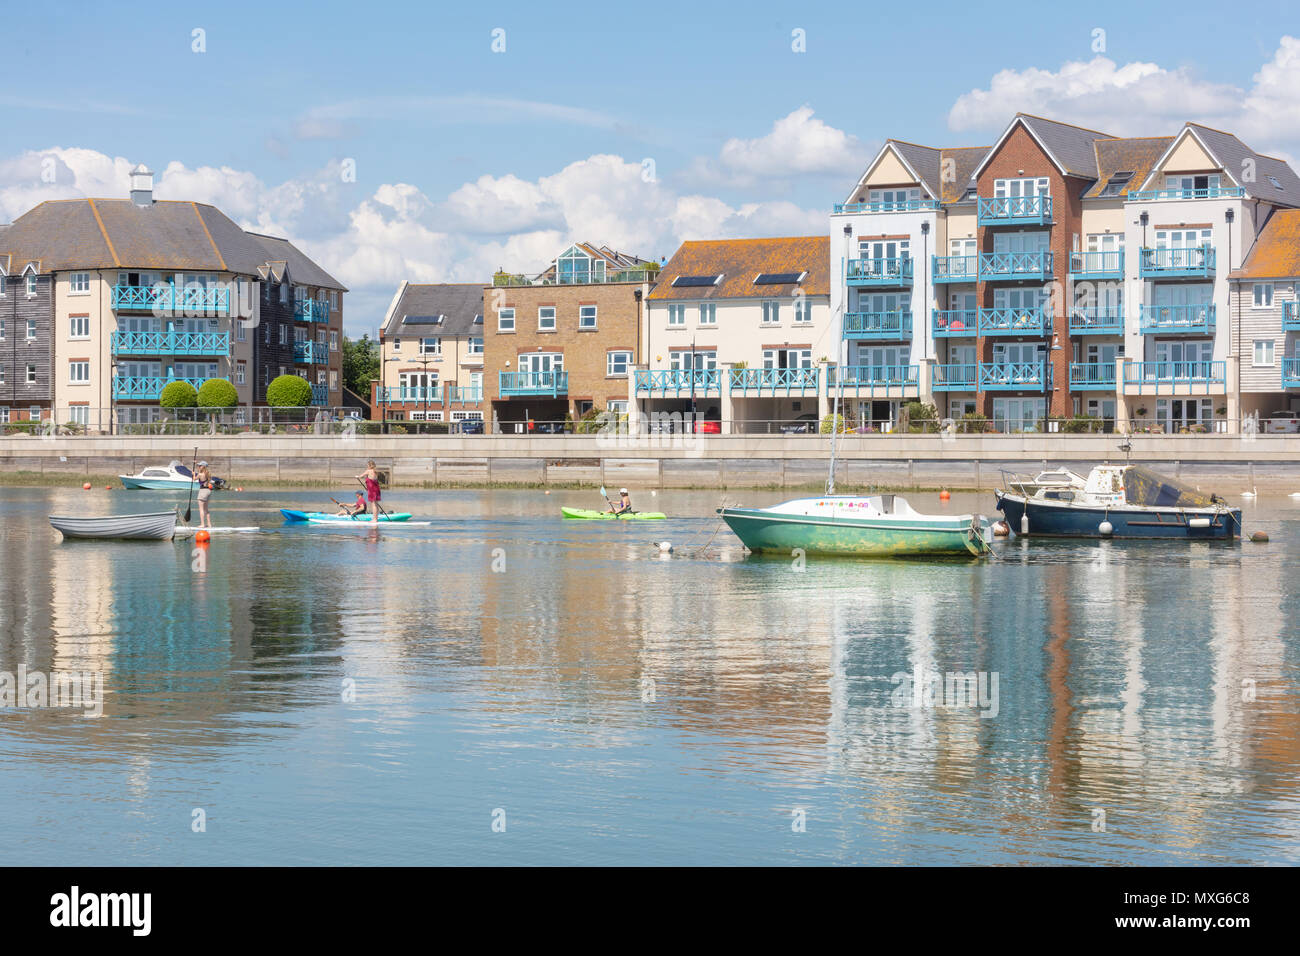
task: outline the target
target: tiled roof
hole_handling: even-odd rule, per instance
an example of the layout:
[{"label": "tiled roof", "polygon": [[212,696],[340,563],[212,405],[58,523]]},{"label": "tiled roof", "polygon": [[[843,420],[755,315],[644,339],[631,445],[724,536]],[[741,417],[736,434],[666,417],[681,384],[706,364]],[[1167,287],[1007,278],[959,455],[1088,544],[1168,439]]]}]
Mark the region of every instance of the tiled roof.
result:
[{"label": "tiled roof", "polygon": [[946,167],[947,162],[952,161],[953,176],[941,182],[942,193],[941,201],[945,203],[957,202],[963,199],[969,187],[975,170],[992,148],[987,146],[977,147],[956,147],[944,148],[941,152],[941,168]]},{"label": "tiled roof", "polygon": [[[830,295],[829,236],[798,237],[689,241],[683,243],[663,268],[649,298],[660,300],[712,300],[732,298],[778,298],[792,295],[797,287],[808,295]],[[807,272],[801,283],[754,285],[754,278],[761,273],[794,273]],[[673,280],[679,276],[719,275],[723,277],[717,285],[673,287]]]},{"label": "tiled roof", "polygon": [[1286,208],[1275,211],[1260,233],[1241,267],[1229,276],[1235,279],[1264,279],[1300,277],[1300,209]]},{"label": "tiled roof", "polygon": [[265,262],[286,262],[290,280],[296,284],[300,284],[347,291],[338,281],[286,239],[254,233],[247,233],[263,251]]},{"label": "tiled roof", "polygon": [[1108,134],[1028,114],[1018,113],[1016,119],[1021,120],[1043,144],[1063,167],[1068,174],[1091,179],[1099,177],[1096,145],[1099,140],[1107,140],[1116,138]]},{"label": "tiled roof", "polygon": [[[482,325],[474,322],[475,316],[482,316],[485,284],[480,283],[458,284],[423,284],[405,283],[400,291],[382,331],[385,336],[407,334],[462,336],[482,335]],[[418,320],[440,315],[445,317],[441,324]]]},{"label": "tiled roof", "polygon": [[1099,140],[1095,142],[1097,173],[1097,180],[1082,194],[1085,199],[1098,198],[1112,175],[1122,171],[1129,171],[1134,174],[1120,191],[1120,195],[1126,195],[1130,189],[1137,190],[1149,175],[1152,168],[1173,141],[1173,137],[1151,137]]}]

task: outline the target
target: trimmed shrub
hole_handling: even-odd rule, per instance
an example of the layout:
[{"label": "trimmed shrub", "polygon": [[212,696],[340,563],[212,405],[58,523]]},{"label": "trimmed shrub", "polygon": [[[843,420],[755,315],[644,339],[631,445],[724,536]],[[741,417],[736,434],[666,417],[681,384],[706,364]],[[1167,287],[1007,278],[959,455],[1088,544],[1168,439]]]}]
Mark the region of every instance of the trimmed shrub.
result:
[{"label": "trimmed shrub", "polygon": [[197,403],[200,408],[221,410],[232,408],[237,404],[238,398],[237,392],[232,383],[224,379],[211,379],[204,382],[197,394]]},{"label": "trimmed shrub", "polygon": [[833,414],[824,417],[821,422],[819,428],[819,434],[831,434],[834,429],[843,434],[852,430],[843,413],[837,416]]},{"label": "trimmed shrub", "polygon": [[310,404],[312,395],[310,383],[305,379],[297,375],[287,374],[276,377],[269,385],[267,391],[267,401],[270,406],[282,408],[289,407],[306,407]]},{"label": "trimmed shrub", "polygon": [[163,389],[160,395],[159,402],[160,406],[166,408],[191,408],[196,407],[198,400],[198,392],[193,385],[185,381],[177,380],[168,383]]}]

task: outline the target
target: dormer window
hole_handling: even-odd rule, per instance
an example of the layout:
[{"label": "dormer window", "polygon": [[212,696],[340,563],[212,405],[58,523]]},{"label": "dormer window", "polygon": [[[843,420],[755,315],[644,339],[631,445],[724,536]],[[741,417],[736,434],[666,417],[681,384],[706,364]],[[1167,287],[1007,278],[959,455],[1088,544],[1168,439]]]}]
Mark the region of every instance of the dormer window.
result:
[{"label": "dormer window", "polygon": [[1120,171],[1113,173],[1104,187],[1098,195],[1101,198],[1118,197],[1134,175],[1134,171]]}]

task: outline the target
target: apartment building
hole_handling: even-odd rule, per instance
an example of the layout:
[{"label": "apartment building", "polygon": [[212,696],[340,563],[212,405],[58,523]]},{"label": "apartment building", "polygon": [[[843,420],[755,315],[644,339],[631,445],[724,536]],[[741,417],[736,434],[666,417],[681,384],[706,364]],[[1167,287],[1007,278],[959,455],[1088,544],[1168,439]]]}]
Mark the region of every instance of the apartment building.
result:
[{"label": "apartment building", "polygon": [[380,378],[372,384],[372,418],[456,422],[483,418],[484,316],[484,287],[483,283],[460,284],[419,284],[403,282],[394,296],[379,332],[381,362]]},{"label": "apartment building", "polygon": [[1267,420],[1278,412],[1290,413],[1300,409],[1300,209],[1278,209],[1266,222],[1240,269],[1231,274],[1230,314],[1226,318],[1232,326],[1232,335],[1243,344],[1237,351],[1242,414],[1259,418],[1262,430],[1268,430]]},{"label": "apartment building", "polygon": [[482,312],[485,317],[484,408],[490,410],[491,430],[512,433],[558,429],[569,419],[576,422],[590,411],[628,411],[630,371],[641,359],[638,333],[644,301],[659,266],[648,260],[586,242],[570,246],[535,277],[498,271],[491,286],[483,290]]},{"label": "apartment building", "polygon": [[684,421],[717,421],[723,433],[766,432],[800,421],[812,424],[826,414],[828,386],[857,388],[850,371],[842,368],[828,377],[829,360],[836,356],[838,331],[831,320],[829,242],[825,236],[684,242],[664,266],[646,304],[641,353],[645,358],[634,374],[633,398],[640,420],[663,421],[662,415],[681,415]]},{"label": "apartment building", "polygon": [[[211,205],[181,201],[156,201],[152,194],[152,173],[141,166],[132,171],[130,198],[51,201],[41,203],[0,231],[0,262],[20,275],[6,277],[7,308],[47,313],[44,326],[35,315],[36,342],[25,339],[31,360],[21,360],[24,383],[45,389],[40,402],[31,394],[28,409],[42,405],[60,424],[71,423],[96,431],[156,420],[163,413],[157,402],[165,385],[174,380],[187,380],[197,388],[213,377],[227,379],[237,388],[239,417],[246,419],[266,403],[266,385],[278,374],[297,373],[313,383],[313,405],[341,405],[341,285],[285,239],[248,233]],[[23,302],[14,301],[15,278],[21,278]],[[48,359],[44,373],[35,357],[43,350]],[[28,366],[37,364],[34,382]]]},{"label": "apartment building", "polygon": [[[50,416],[52,352],[53,283],[51,274],[43,274],[41,261],[24,261],[11,255],[0,254],[0,425],[22,422],[39,422]],[[0,247],[5,244],[5,227],[0,227]]]},{"label": "apartment building", "polygon": [[1275,211],[1300,205],[1300,180],[1285,162],[1256,153],[1231,134],[1188,123],[1173,136],[1124,138],[1019,113],[990,147],[935,148],[888,140],[846,198],[831,214],[832,306],[842,333],[845,365],[863,365],[870,387],[883,393],[900,375],[915,375],[918,397],[934,403],[945,417],[982,416],[1004,431],[1043,427],[1044,419],[1091,415],[1110,427],[1142,427],[1168,431],[1235,428],[1241,412],[1235,353],[1241,346],[1218,317],[1228,313],[1229,275],[1248,255],[1259,231]]}]

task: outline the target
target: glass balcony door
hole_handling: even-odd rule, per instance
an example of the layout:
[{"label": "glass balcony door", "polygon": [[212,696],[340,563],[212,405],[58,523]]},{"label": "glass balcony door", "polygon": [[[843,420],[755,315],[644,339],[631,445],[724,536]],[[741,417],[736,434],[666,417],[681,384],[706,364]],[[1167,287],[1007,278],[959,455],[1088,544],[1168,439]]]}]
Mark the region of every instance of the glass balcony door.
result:
[{"label": "glass balcony door", "polygon": [[994,236],[994,253],[1025,253],[1044,252],[1048,250],[1050,241],[1050,233],[1045,230],[1028,231],[997,232]]},{"label": "glass balcony door", "polygon": [[1005,363],[1026,364],[1040,362],[1045,358],[1045,348],[1042,344],[1026,343],[999,343],[994,345],[993,352],[993,360],[998,363]]}]

